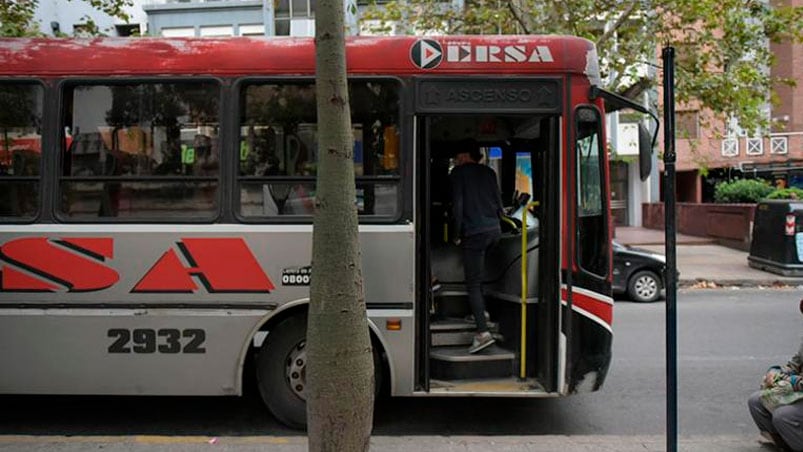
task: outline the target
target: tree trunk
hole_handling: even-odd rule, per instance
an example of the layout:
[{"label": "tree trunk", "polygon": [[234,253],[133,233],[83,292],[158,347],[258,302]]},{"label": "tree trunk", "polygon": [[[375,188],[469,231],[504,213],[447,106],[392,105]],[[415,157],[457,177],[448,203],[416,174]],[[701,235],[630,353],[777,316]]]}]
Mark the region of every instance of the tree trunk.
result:
[{"label": "tree trunk", "polygon": [[313,243],[311,297],[307,337],[307,408],[309,451],[368,451],[373,419],[374,378],[372,349],[369,334],[362,280],[353,161],[353,143],[346,77],[344,24],[344,0],[318,0],[316,14],[316,86],[318,133],[318,161]]}]

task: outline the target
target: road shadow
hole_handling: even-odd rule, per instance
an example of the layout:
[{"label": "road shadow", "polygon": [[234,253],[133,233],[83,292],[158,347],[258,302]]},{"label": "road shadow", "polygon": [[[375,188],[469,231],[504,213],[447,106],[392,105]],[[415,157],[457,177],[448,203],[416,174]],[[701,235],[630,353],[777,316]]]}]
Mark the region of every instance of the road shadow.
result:
[{"label": "road shadow", "polygon": [[[290,429],[277,422],[262,404],[258,397],[162,397],[128,396],[16,396],[0,396],[0,435],[126,436],[132,435],[203,436],[301,436],[305,433]],[[564,404],[566,400],[552,399],[473,398],[384,398],[378,401],[374,414],[374,435],[394,436],[427,435],[526,435],[588,433],[588,426],[577,425]]]}]

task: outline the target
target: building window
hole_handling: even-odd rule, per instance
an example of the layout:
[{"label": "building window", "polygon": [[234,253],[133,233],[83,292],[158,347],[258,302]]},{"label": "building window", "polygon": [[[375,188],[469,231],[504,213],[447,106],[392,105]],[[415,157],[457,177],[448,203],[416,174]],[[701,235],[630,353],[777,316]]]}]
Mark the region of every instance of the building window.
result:
[{"label": "building window", "polygon": [[249,24],[245,25],[239,25],[239,32],[240,36],[264,36],[265,30],[264,25],[260,24]]},{"label": "building window", "polygon": [[683,111],[681,112],[677,112],[676,117],[676,139],[699,139],[699,113],[696,111]]},{"label": "building window", "polygon": [[140,36],[140,24],[116,24],[115,27],[117,36],[123,37]]},{"label": "building window", "polygon": [[195,37],[195,29],[191,27],[184,27],[180,28],[161,28],[161,36],[166,38],[179,37]]},{"label": "building window", "polygon": [[762,155],[764,151],[763,146],[763,138],[746,138],[746,155]]},{"label": "building window", "polygon": [[200,28],[200,36],[205,37],[226,37],[233,36],[233,28],[230,24],[225,26],[205,26]]},{"label": "building window", "polygon": [[314,12],[316,4],[316,0],[279,0],[275,10],[275,32],[277,36],[314,36]]},{"label": "building window", "polygon": [[722,156],[727,157],[735,157],[739,155],[739,146],[737,138],[728,138],[722,140],[721,146],[721,150]]},{"label": "building window", "polygon": [[771,137],[770,141],[771,153],[774,154],[787,154],[788,150],[788,137]]}]

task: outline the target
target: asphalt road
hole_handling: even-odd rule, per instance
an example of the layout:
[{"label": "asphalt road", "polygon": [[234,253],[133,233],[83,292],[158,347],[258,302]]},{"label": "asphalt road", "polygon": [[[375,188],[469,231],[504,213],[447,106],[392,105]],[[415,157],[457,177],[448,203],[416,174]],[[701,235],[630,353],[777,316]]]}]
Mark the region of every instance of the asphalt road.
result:
[{"label": "asphalt road", "polygon": [[[375,413],[374,436],[443,435],[664,435],[665,427],[664,301],[645,305],[620,300],[615,307],[614,360],[605,385],[599,392],[560,399],[480,399],[426,398],[394,399],[381,401]],[[798,311],[799,290],[681,290],[678,305],[679,325],[680,435],[756,435],[745,405],[746,398],[756,388],[765,369],[773,363],[785,362],[796,350],[801,336],[803,317]],[[240,398],[154,397],[0,396],[0,435],[168,435],[241,436],[264,435],[291,437],[302,435],[278,424],[261,406],[256,395]]]}]

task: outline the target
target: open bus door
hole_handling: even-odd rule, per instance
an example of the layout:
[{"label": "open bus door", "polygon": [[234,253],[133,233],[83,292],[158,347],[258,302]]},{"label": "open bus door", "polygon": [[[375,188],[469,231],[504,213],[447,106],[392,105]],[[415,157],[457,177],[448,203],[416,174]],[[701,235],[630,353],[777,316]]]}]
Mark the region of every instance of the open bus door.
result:
[{"label": "open bus door", "polygon": [[[558,115],[520,115],[494,116],[475,114],[435,114],[419,116],[416,121],[416,226],[418,242],[418,283],[416,366],[417,390],[433,393],[501,395],[505,394],[538,395],[555,394],[558,390],[559,358],[559,207],[560,120]],[[477,354],[469,354],[468,349],[476,330],[475,322],[470,318],[463,269],[461,248],[454,244],[449,175],[454,163],[453,158],[467,137],[477,141],[484,155],[483,161],[497,173],[505,209],[514,220],[503,221],[502,237],[487,253],[483,287],[491,330],[498,343]],[[442,287],[433,293],[430,284],[434,276]],[[527,235],[521,230],[524,217],[527,222]]]},{"label": "open bus door", "polygon": [[432,292],[433,284],[433,276],[431,266],[431,224],[429,220],[432,216],[430,187],[431,183],[430,159],[431,152],[429,138],[430,121],[428,117],[416,118],[415,125],[415,153],[417,157],[415,162],[416,188],[415,192],[419,198],[416,202],[415,216],[417,236],[417,248],[416,281],[418,281],[416,292],[417,297],[420,302],[416,304],[416,351],[416,390],[430,391],[430,377],[429,358],[431,346],[430,325],[430,315],[433,305]]}]

